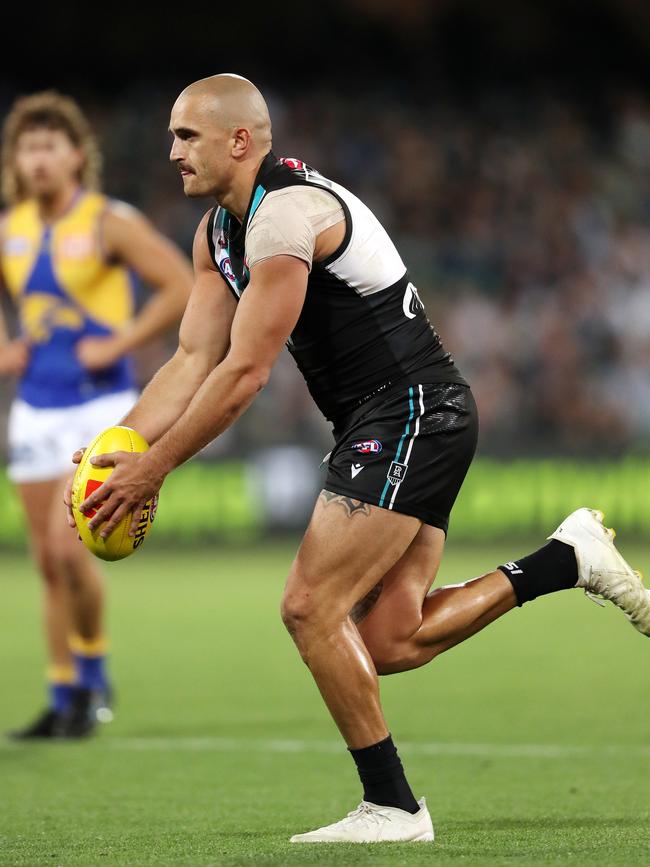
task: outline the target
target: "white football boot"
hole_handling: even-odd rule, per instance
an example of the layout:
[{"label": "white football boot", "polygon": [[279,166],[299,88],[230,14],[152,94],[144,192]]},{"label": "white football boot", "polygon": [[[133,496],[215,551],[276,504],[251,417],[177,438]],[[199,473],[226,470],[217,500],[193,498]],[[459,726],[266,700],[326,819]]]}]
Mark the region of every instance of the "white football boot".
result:
[{"label": "white football boot", "polygon": [[611,601],[622,610],[635,628],[644,635],[650,636],[650,591],[643,585],[641,574],[630,567],[614,546],[615,531],[603,527],[603,513],[589,508],[580,508],[567,517],[549,538],[571,545],[574,549],[577,562],[579,579],[576,586],[584,588],[586,594],[599,604],[604,605],[597,597]]},{"label": "white football boot", "polygon": [[421,798],[418,802],[420,809],[415,815],[397,808],[377,805],[363,800],[360,805],[343,819],[330,825],[305,833],[291,836],[290,843],[334,843],[338,842],[349,843],[408,842],[432,842],[434,838],[434,831],[425,798]]}]

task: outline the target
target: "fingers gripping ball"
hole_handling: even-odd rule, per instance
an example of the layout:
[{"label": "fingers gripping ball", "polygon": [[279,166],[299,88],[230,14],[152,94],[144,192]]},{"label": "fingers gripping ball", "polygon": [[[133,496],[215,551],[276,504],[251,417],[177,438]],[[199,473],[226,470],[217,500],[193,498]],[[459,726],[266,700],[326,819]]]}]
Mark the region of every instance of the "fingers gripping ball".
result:
[{"label": "fingers gripping ball", "polygon": [[101,526],[93,532],[88,527],[88,521],[96,514],[94,510],[84,514],[80,510],[81,503],[106,481],[113,471],[115,467],[94,467],[89,460],[98,455],[121,451],[135,453],[142,453],[147,451],[149,447],[145,439],[133,429],[123,426],[115,426],[100,432],[86,449],[75,473],[71,491],[72,511],[79,534],[86,547],[99,558],[109,561],[120,560],[132,554],[142,545],[154,519],[157,503],[157,495],[148,501],[143,508],[140,520],[134,536],[127,535],[133,517],[130,511],[104,540],[100,535]]}]

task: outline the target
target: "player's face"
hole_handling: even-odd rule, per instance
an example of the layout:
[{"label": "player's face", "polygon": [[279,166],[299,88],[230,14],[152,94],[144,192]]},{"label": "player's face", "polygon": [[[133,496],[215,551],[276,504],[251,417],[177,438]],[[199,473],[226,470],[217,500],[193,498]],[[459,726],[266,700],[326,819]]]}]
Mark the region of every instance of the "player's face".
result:
[{"label": "player's face", "polygon": [[169,128],[173,136],[170,159],[178,168],[181,174],[185,196],[189,197],[210,196],[217,197],[227,191],[233,167],[231,157],[232,141],[230,137],[201,106],[196,99],[179,98],[172,109]]},{"label": "player's face", "polygon": [[16,169],[29,196],[37,198],[54,196],[76,179],[82,164],[83,156],[80,150],[74,146],[65,132],[61,130],[44,128],[34,128],[22,132],[17,139],[15,155]]}]

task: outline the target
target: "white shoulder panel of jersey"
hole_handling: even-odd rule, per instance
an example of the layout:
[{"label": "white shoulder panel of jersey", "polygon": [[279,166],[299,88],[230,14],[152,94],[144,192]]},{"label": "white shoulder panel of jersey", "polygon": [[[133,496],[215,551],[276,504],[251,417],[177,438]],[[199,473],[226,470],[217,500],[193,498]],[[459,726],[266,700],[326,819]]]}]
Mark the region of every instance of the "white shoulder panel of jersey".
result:
[{"label": "white shoulder panel of jersey", "polygon": [[398,252],[385,229],[369,208],[351,192],[333,181],[331,187],[345,202],[349,208],[352,220],[352,232],[349,244],[341,256],[326,266],[327,270],[354,288],[361,295],[367,295],[379,292],[391,286],[404,276],[406,268]]}]

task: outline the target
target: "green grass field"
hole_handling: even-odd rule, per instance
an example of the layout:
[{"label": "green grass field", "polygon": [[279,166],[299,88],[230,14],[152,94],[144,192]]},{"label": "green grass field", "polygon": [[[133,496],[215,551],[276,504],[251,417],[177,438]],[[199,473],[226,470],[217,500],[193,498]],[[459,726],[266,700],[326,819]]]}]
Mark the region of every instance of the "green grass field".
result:
[{"label": "green grass field", "polygon": [[[364,846],[298,846],[287,843],[290,834],[338,819],[361,799],[356,773],[309,677],[284,630],[277,613],[282,584],[293,551],[287,546],[177,553],[159,551],[153,539],[138,557],[109,567],[112,667],[119,697],[116,721],[86,744],[0,745],[0,864],[5,865],[367,865],[650,864],[650,722],[649,718],[650,646],[613,608],[599,609],[577,591],[543,599],[516,612],[422,670],[382,680],[385,709],[416,795],[426,794],[437,833],[435,844]],[[26,721],[42,700],[42,653],[36,580],[26,557],[0,555],[0,730]],[[526,550],[520,545],[449,550],[440,580],[446,583],[475,575]],[[621,549],[635,565],[650,573],[650,548],[631,545]]]}]

